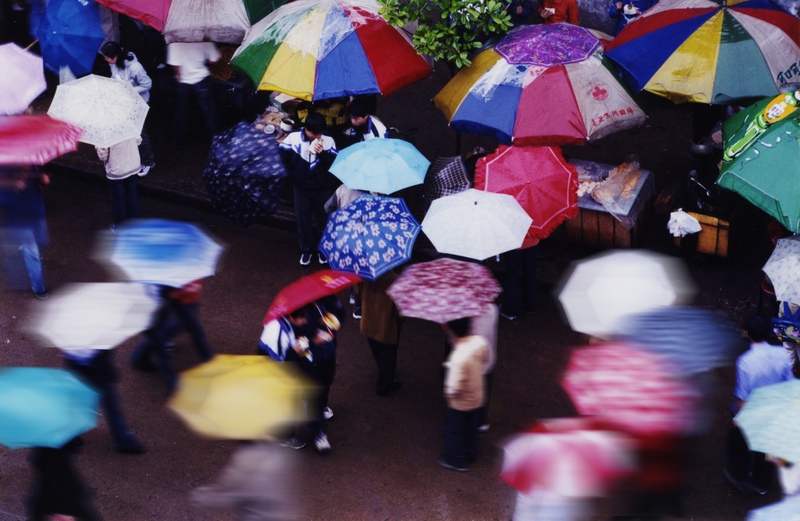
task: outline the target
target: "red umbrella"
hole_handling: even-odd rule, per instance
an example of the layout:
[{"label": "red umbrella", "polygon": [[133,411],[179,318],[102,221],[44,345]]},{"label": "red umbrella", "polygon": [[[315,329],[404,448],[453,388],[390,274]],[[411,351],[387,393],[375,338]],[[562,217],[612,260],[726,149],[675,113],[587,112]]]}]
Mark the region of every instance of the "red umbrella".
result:
[{"label": "red umbrella", "polygon": [[303,277],[283,288],[274,299],[263,320],[264,324],[284,316],[306,305],[326,296],[335,294],[357,283],[362,281],[361,277],[350,273],[337,272],[332,270],[321,270]]},{"label": "red umbrella", "polygon": [[577,215],[578,210],[577,206],[578,174],[575,168],[566,162],[559,147],[511,146],[501,145],[495,152],[478,160],[476,167],[474,183],[475,188],[487,191],[512,195],[526,211],[533,221],[522,245],[523,248],[533,246],[541,239],[545,238],[562,222]]},{"label": "red umbrella", "polygon": [[33,164],[42,165],[63,154],[76,150],[79,137],[83,134],[83,130],[76,126],[44,115],[29,115],[0,118],[0,165],[28,165]]}]

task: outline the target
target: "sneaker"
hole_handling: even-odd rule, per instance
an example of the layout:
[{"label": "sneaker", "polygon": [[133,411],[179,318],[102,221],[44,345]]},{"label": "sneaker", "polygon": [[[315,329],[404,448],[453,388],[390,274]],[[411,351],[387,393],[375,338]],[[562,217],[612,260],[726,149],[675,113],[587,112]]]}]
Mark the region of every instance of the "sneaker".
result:
[{"label": "sneaker", "polygon": [[327,258],[324,254],[320,253],[318,253],[318,260],[319,264],[323,265],[328,264],[328,262]]},{"label": "sneaker", "polygon": [[500,316],[510,321],[514,321],[518,318],[516,314],[512,314],[505,312],[501,310],[500,312]]},{"label": "sneaker", "polygon": [[351,316],[356,320],[361,320],[362,317],[361,310],[355,310],[355,308]]},{"label": "sneaker", "polygon": [[331,450],[331,446],[325,433],[321,433],[315,438],[314,442],[316,450],[321,453],[329,452]]},{"label": "sneaker", "polygon": [[49,297],[48,291],[44,290],[40,292],[34,292],[35,297],[40,300],[47,300]]},{"label": "sneaker", "polygon": [[312,257],[312,253],[303,253],[304,254],[301,254],[300,260],[299,262],[301,266],[306,266],[310,265]]},{"label": "sneaker", "polygon": [[280,444],[281,446],[297,450],[302,449],[306,444],[305,442],[295,437],[291,437],[290,439]]},{"label": "sneaker", "polygon": [[356,303],[355,294],[352,290],[350,293],[349,300],[349,304],[351,305],[355,305]]},{"label": "sneaker", "polygon": [[469,467],[462,467],[450,464],[443,457],[438,459],[437,463],[444,468],[460,472],[465,472],[469,471]]},{"label": "sneaker", "polygon": [[142,165],[137,173],[138,176],[146,176],[149,172],[154,166],[155,165]]},{"label": "sneaker", "polygon": [[481,433],[485,433],[489,431],[490,429],[490,424],[486,423],[488,424],[483,424],[478,427],[478,432]]},{"label": "sneaker", "polygon": [[323,410],[323,415],[325,420],[329,420],[335,415],[330,407],[326,406]]}]

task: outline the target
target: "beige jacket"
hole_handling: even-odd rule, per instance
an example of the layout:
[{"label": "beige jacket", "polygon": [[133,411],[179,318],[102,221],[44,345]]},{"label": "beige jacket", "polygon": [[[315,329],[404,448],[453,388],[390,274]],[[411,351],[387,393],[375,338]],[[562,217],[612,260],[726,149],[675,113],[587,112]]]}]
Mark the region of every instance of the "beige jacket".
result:
[{"label": "beige jacket", "polygon": [[444,395],[449,407],[456,410],[465,411],[473,410],[483,405],[485,401],[485,395],[483,370],[488,360],[489,348],[487,340],[480,336],[472,335],[457,340],[448,358],[444,363],[447,370],[444,386]]},{"label": "beige jacket", "polygon": [[108,148],[95,147],[100,160],[103,161],[107,178],[111,180],[119,180],[124,179],[138,172],[141,166],[141,162],[138,147],[141,142],[141,137],[127,139]]}]

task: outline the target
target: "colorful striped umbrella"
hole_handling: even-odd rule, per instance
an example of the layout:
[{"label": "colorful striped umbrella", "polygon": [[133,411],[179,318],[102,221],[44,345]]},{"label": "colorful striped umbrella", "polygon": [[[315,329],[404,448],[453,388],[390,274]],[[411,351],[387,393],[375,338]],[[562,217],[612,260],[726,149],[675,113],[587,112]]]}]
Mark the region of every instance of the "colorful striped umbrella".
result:
[{"label": "colorful striped umbrella", "polygon": [[526,145],[550,145],[585,142],[643,124],[646,117],[617,78],[612,64],[603,57],[601,41],[587,29],[566,24],[521,26],[507,35],[493,48],[481,52],[468,68],[462,70],[435,96],[434,102],[456,131],[492,137],[505,144]]},{"label": "colorful striped umbrella", "polygon": [[402,87],[428,76],[432,69],[423,57],[417,54],[407,37],[399,29],[390,26],[378,13],[381,6],[374,0],[297,0],[276,10],[253,27],[234,55],[231,64],[248,75],[259,90],[280,91],[308,101],[351,95],[381,94],[385,97]]},{"label": "colorful striped umbrella", "polygon": [[724,104],[743,99],[778,95],[781,86],[800,80],[800,20],[768,0],[675,0],[657,4],[624,29],[606,48],[607,56],[618,64],[626,81],[637,90],[646,90],[676,102],[694,102]]}]

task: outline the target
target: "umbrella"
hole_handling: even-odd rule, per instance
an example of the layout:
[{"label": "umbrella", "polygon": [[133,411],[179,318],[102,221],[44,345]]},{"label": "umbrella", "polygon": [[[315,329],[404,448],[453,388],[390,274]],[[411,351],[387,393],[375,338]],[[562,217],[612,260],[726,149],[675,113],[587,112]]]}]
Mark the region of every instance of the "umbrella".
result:
[{"label": "umbrella", "polygon": [[361,281],[361,277],[349,273],[335,272],[331,270],[321,270],[303,277],[283,288],[273,300],[263,320],[264,324],[284,316],[306,305],[316,301],[326,296],[335,294]]},{"label": "umbrella", "polygon": [[383,194],[391,194],[405,188],[423,183],[430,163],[412,144],[400,139],[372,139],[351,145],[339,153],[329,171],[340,179],[348,188]]},{"label": "umbrella", "polygon": [[520,204],[510,195],[485,192],[473,189],[469,189],[462,192],[437,199],[433,201],[422,223],[422,229],[439,252],[480,260],[520,247],[532,221]]},{"label": "umbrella", "polygon": [[461,156],[454,156],[450,157],[439,157],[431,164],[426,175],[424,185],[426,198],[429,203],[436,199],[461,192],[471,187],[471,182],[468,176],[464,162]]},{"label": "umbrella", "polygon": [[84,129],[85,133],[81,136],[80,141],[99,147],[106,148],[125,140],[140,137],[149,107],[129,82],[94,75],[90,75],[58,86],[55,95],[48,111],[48,115],[60,119]]},{"label": "umbrella", "polygon": [[527,433],[516,436],[504,444],[504,455],[500,478],[505,482],[526,495],[530,495],[540,486],[563,497],[587,498],[604,496],[610,488],[614,479],[634,470],[635,464],[627,438],[620,434],[609,431],[574,430],[565,432],[555,432]]},{"label": "umbrella", "polygon": [[102,28],[98,7],[95,2],[74,0],[49,0],[38,29],[38,40],[45,66],[57,75],[65,66],[77,77],[91,72],[98,51],[105,38]]},{"label": "umbrella", "polygon": [[489,269],[479,264],[443,258],[432,261],[411,265],[387,288],[387,293],[397,306],[399,313],[403,316],[420,318],[440,323],[445,323],[459,318],[477,316],[484,314],[488,305],[494,301],[501,292],[501,288]]},{"label": "umbrella", "polygon": [[255,440],[277,435],[293,423],[304,419],[302,399],[311,389],[311,384],[305,381],[291,364],[281,364],[260,355],[216,355],[211,361],[181,373],[178,389],[167,404],[189,427],[201,434],[215,438],[230,439]]},{"label": "umbrella", "polygon": [[690,278],[684,265],[678,259],[641,250],[619,250],[588,258],[575,264],[558,297],[572,329],[592,336],[605,337],[619,331],[621,321],[626,315],[654,310],[660,307],[680,304],[689,298],[692,292]]},{"label": "umbrella", "polygon": [[[628,83],[638,91],[643,89],[677,102],[693,102],[723,104],[743,99],[776,95],[783,84],[796,80],[800,58],[800,20],[781,9],[778,5],[767,0],[751,0],[728,2],[717,0],[683,0],[679,2],[659,2],[622,30],[606,49],[607,56],[617,64]],[[747,64],[746,75],[742,70],[742,64]]]},{"label": "umbrella", "polygon": [[253,125],[243,121],[231,128],[214,136],[207,165],[203,174],[209,196],[215,210],[245,226],[249,226],[258,218],[267,216],[274,212],[278,202],[280,190],[287,175],[285,167],[280,158],[278,146],[274,138],[256,129]]},{"label": "umbrella", "polygon": [[296,0],[279,8],[253,26],[232,59],[231,65],[247,74],[259,90],[279,91],[309,101],[342,96],[380,93],[385,97],[405,86],[427,77],[431,71],[430,65],[417,53],[408,39],[400,30],[388,24],[379,14],[381,7],[375,0]]},{"label": "umbrella", "polygon": [[552,147],[509,147],[501,145],[495,152],[478,160],[475,175],[475,187],[489,192],[510,194],[517,200],[533,221],[523,242],[522,248],[533,246],[546,237],[565,220],[577,216],[577,210],[578,171],[563,158],[560,148]]},{"label": "umbrella", "polygon": [[776,246],[763,269],[775,289],[775,298],[780,301],[785,301],[800,304],[800,281],[797,275],[800,271],[800,236],[794,235],[788,238],[778,239]]},{"label": "umbrella", "polygon": [[800,430],[800,417],[796,412],[800,404],[800,380],[788,381],[756,388],[748,397],[743,407],[734,418],[734,422],[741,428],[750,450],[766,453],[796,464],[800,464],[800,448],[796,444]]},{"label": "umbrella", "polygon": [[0,117],[0,165],[25,165],[32,164],[43,165],[63,154],[76,150],[78,140],[83,132],[80,128],[65,122],[43,115]]},{"label": "umbrella", "polygon": [[434,102],[456,131],[488,136],[506,144],[546,145],[582,143],[643,124],[646,116],[618,80],[613,67],[603,56],[600,40],[586,29],[568,24],[522,26],[512,31],[495,46],[480,53],[468,68],[462,70],[435,96]]},{"label": "umbrella", "polygon": [[65,369],[26,367],[2,367],[0,371],[0,444],[13,449],[27,447],[60,447],[75,437],[95,427],[97,422],[98,393]]},{"label": "umbrella", "polygon": [[625,344],[601,344],[579,348],[572,352],[562,385],[581,414],[605,417],[612,422],[634,433],[645,434],[680,433],[689,432],[694,426],[701,394],[679,376],[679,369],[662,356],[640,350]]},{"label": "umbrella", "polygon": [[616,337],[638,347],[664,355],[688,374],[703,372],[718,367],[722,367],[733,364],[742,346],[741,332],[726,317],[711,311],[682,306],[660,308],[652,311],[624,316],[620,322],[620,329]]},{"label": "umbrella", "polygon": [[763,507],[751,510],[747,515],[744,521],[800,521],[800,495],[794,495],[786,497],[780,501]]},{"label": "umbrella", "polygon": [[12,43],[0,45],[0,70],[4,70],[4,74],[0,76],[0,114],[10,115],[23,112],[47,87],[44,75],[42,58]]},{"label": "umbrella", "polygon": [[724,123],[723,128],[725,150],[717,184],[734,191],[781,223],[786,228],[796,233],[800,232],[800,169],[785,167],[800,162],[800,148],[797,141],[800,134],[800,91],[794,91],[763,100],[738,113]]},{"label": "umbrella", "polygon": [[398,198],[382,197],[365,194],[346,206],[331,213],[318,248],[326,256],[333,270],[353,273],[367,280],[376,280],[380,275],[405,262],[410,258],[414,242],[420,229],[419,223],[414,219],[404,201]]},{"label": "umbrella", "polygon": [[157,308],[159,303],[148,295],[145,285],[133,283],[88,283],[70,285],[61,289],[39,307],[28,328],[40,337],[44,345],[57,347],[63,350],[79,349],[110,349],[148,327],[153,313]]},{"label": "umbrella", "polygon": [[210,237],[196,225],[183,222],[157,219],[129,220],[116,228],[115,233],[108,232],[101,243],[98,257],[120,270],[123,278],[131,281],[179,287],[193,281],[214,275],[216,266],[223,247]]}]

